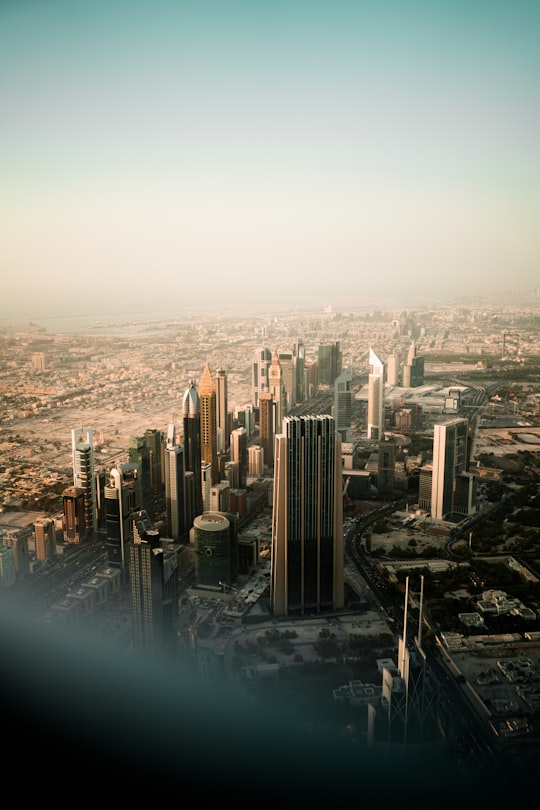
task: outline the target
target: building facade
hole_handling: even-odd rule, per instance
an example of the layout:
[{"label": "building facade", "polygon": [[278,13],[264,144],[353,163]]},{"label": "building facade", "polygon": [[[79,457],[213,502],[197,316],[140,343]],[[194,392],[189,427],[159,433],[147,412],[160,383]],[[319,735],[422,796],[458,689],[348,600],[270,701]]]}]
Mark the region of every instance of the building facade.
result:
[{"label": "building facade", "polygon": [[284,417],[283,432],[276,436],[276,448],[273,505],[272,536],[271,608],[275,615],[297,615],[341,608],[344,604],[344,569],[341,437],[336,431],[334,418],[326,414],[317,416]]}]

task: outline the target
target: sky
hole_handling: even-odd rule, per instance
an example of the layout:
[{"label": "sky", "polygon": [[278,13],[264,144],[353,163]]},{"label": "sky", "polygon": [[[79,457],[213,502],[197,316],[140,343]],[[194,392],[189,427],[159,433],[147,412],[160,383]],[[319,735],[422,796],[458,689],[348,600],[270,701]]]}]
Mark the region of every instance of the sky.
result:
[{"label": "sky", "polygon": [[0,318],[127,311],[181,312],[184,307],[232,308],[278,302],[386,299],[405,300],[413,294],[434,299],[539,288],[540,217],[540,4],[534,0],[349,1],[137,0],[0,0]]}]

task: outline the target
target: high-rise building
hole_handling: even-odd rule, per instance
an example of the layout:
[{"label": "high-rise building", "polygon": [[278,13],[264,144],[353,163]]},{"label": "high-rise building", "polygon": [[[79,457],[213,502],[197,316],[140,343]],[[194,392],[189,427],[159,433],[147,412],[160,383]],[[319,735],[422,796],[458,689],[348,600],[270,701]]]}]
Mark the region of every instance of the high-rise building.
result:
[{"label": "high-rise building", "polygon": [[269,393],[260,394],[259,401],[259,432],[260,442],[264,452],[264,463],[271,469],[273,466],[274,450],[275,424],[276,420],[273,396]]},{"label": "high-rise building", "polygon": [[377,440],[382,438],[384,430],[384,397],[385,391],[384,364],[370,347],[369,352],[368,402],[367,423],[367,438]]},{"label": "high-rise building", "polygon": [[88,531],[86,525],[86,507],[84,490],[80,487],[68,487],[62,492],[63,504],[63,526],[64,542],[74,544],[78,544],[85,541],[88,536]]},{"label": "high-rise building", "polygon": [[377,487],[379,494],[385,497],[391,498],[394,490],[396,446],[393,438],[385,439],[379,440],[378,451],[377,474]]},{"label": "high-rise building", "polygon": [[212,484],[218,483],[219,475],[217,447],[217,426],[216,403],[216,388],[215,381],[207,360],[199,383],[200,415],[201,460],[211,464],[212,472]]},{"label": "high-rise building", "polygon": [[13,549],[13,554],[16,576],[18,580],[26,578],[30,573],[30,561],[28,539],[26,530],[10,529],[3,534],[2,541],[2,546]]},{"label": "high-rise building", "polygon": [[189,501],[186,497],[186,473],[184,464],[185,454],[185,447],[174,445],[165,448],[165,498],[168,532],[170,537],[177,541],[181,540],[191,527],[195,514],[188,514]]},{"label": "high-rise building", "polygon": [[261,393],[265,393],[269,392],[268,373],[269,366],[272,360],[272,353],[267,347],[261,347],[255,352],[255,356],[252,365],[252,403],[257,408],[259,404],[259,397]]},{"label": "high-rise building", "polygon": [[462,473],[466,472],[467,460],[468,426],[468,420],[464,418],[457,417],[434,425],[433,455],[433,465],[431,500],[431,516],[436,519],[444,519],[454,511],[454,494],[456,478]]},{"label": "high-rise building", "polygon": [[216,411],[217,433],[217,441],[218,453],[223,453],[229,448],[229,438],[231,430],[230,419],[230,415],[228,409],[228,389],[227,374],[223,368],[218,368],[216,372]]},{"label": "high-rise building", "polygon": [[323,343],[319,345],[318,351],[319,383],[323,385],[333,386],[335,380],[342,372],[342,354],[339,342]]},{"label": "high-rise building", "polygon": [[349,442],[351,438],[352,410],[353,397],[352,386],[352,370],[349,365],[336,379],[334,385],[334,416],[336,423],[336,429],[344,442]]},{"label": "high-rise building", "polygon": [[247,433],[245,428],[241,427],[234,430],[231,434],[231,445],[230,447],[231,461],[239,463],[239,487],[244,487],[246,484],[248,457],[248,450]]},{"label": "high-rise building", "polygon": [[303,614],[341,608],[344,604],[344,566],[341,437],[336,431],[334,417],[324,414],[298,417],[288,416],[283,418],[283,432],[276,436],[276,447],[273,504],[272,541],[271,607],[275,615]]},{"label": "high-rise building", "polygon": [[259,445],[252,445],[248,447],[248,474],[250,478],[257,478],[262,476],[264,471],[264,448]]},{"label": "high-rise building", "polygon": [[399,355],[395,349],[388,357],[386,362],[387,372],[387,381],[390,386],[398,386],[400,382],[399,372],[400,374],[400,366]]},{"label": "high-rise building", "polygon": [[200,398],[195,383],[191,380],[183,396],[183,438],[185,470],[193,472],[195,493],[194,498],[194,516],[202,513],[203,509],[201,468],[201,419]]},{"label": "high-rise building", "polygon": [[56,530],[54,518],[39,518],[34,523],[34,531],[36,559],[43,561],[53,559],[56,555]]},{"label": "high-rise building", "polygon": [[296,377],[295,372],[294,357],[292,352],[278,352],[278,358],[281,369],[285,400],[285,413],[287,413],[296,405]]},{"label": "high-rise building", "polygon": [[110,564],[121,569],[123,576],[127,576],[129,569],[128,544],[132,537],[132,530],[130,504],[130,487],[129,482],[125,481],[120,467],[111,469],[108,485],[104,486],[104,505],[105,509],[107,558]]},{"label": "high-rise building", "polygon": [[295,364],[295,375],[296,397],[296,402],[299,403],[304,402],[306,397],[305,386],[304,368],[305,366],[305,347],[303,341],[299,339],[295,341],[293,348],[293,353]]},{"label": "high-rise building", "polygon": [[97,519],[94,461],[93,430],[89,428],[72,429],[72,460],[74,480],[74,486],[83,490],[85,507],[85,524],[88,535],[92,534],[96,527]]},{"label": "high-rise building", "polygon": [[133,515],[133,541],[130,545],[129,573],[130,578],[133,649],[136,654],[152,660],[174,659],[175,642],[175,621],[178,615],[178,552],[170,543],[163,548],[159,536],[159,531],[153,529],[152,524],[147,514],[143,510]]},{"label": "high-rise building", "polygon": [[155,514],[154,505],[154,495],[152,485],[151,454],[145,436],[134,436],[130,438],[128,450],[128,458],[130,463],[139,465],[139,480],[141,489],[142,503],[141,508],[145,509],[151,519],[153,519]]},{"label": "high-rise building", "polygon": [[407,388],[413,388],[423,385],[424,381],[424,358],[416,355],[416,343],[413,341],[410,346],[406,362],[400,366],[400,373],[401,377],[400,382],[402,387]]},{"label": "high-rise building", "polygon": [[211,486],[209,499],[210,507],[209,511],[215,512],[217,511],[224,512],[228,512],[230,508],[230,493],[231,485],[228,480],[223,480],[218,483]]},{"label": "high-rise building", "polygon": [[201,514],[206,511],[210,511],[210,497],[212,486],[212,470],[211,465],[207,462],[202,462],[201,467],[202,491],[202,509],[196,514]]},{"label": "high-rise building", "polygon": [[145,443],[149,450],[150,466],[151,486],[154,498],[160,498],[163,494],[163,488],[162,465],[161,459],[162,453],[163,433],[157,429],[147,429],[144,434]]},{"label": "high-rise building", "polygon": [[277,351],[275,351],[272,357],[272,361],[268,371],[269,391],[272,397],[274,404],[274,426],[273,424],[274,433],[280,432],[283,417],[286,415],[286,395],[283,382],[281,365]]},{"label": "high-rise building", "polygon": [[195,564],[195,577],[197,585],[218,589],[222,588],[223,583],[229,586],[233,584],[238,575],[238,521],[237,516],[227,512],[211,511],[197,517],[194,524]]},{"label": "high-rise building", "polygon": [[14,549],[12,547],[2,544],[0,547],[0,588],[5,589],[12,587],[16,583],[17,577],[15,565]]}]

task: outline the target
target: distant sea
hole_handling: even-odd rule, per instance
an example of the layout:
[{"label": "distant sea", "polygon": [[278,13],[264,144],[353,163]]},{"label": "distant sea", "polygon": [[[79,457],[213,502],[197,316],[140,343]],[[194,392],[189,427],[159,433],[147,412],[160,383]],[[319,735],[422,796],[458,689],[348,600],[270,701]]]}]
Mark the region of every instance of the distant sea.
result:
[{"label": "distant sea", "polygon": [[[464,300],[437,300],[410,296],[380,297],[356,296],[327,298],[317,297],[308,300],[304,298],[285,298],[281,295],[273,299],[268,296],[248,301],[239,301],[228,304],[218,301],[213,305],[206,299],[203,305],[192,301],[148,303],[140,306],[128,306],[105,312],[97,305],[64,315],[59,310],[43,316],[43,309],[36,313],[18,311],[4,312],[0,307],[0,326],[2,321],[21,327],[33,324],[49,334],[125,334],[146,331],[153,326],[160,329],[170,322],[209,318],[264,319],[282,316],[331,313],[336,312],[401,311],[441,305],[464,304]],[[481,300],[472,298],[467,303],[477,303]]]}]

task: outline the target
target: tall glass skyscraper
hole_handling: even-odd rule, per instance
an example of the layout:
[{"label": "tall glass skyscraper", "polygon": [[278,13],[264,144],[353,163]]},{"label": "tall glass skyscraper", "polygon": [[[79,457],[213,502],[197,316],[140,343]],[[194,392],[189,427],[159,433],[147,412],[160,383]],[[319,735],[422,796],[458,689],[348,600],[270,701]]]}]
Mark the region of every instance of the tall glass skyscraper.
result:
[{"label": "tall glass skyscraper", "polygon": [[195,383],[192,379],[183,396],[183,438],[185,470],[193,472],[194,498],[194,514],[190,517],[191,521],[194,516],[202,513],[203,507],[201,465],[201,422],[200,399]]},{"label": "tall glass skyscraper", "polygon": [[459,476],[467,471],[468,419],[459,417],[447,420],[434,426],[433,457],[432,487],[431,494],[431,516],[436,519],[443,519],[454,511],[455,483]]},{"label": "tall glass skyscraper", "polygon": [[384,395],[385,389],[384,364],[370,347],[369,354],[368,402],[367,423],[367,438],[378,440],[382,439],[384,431]]},{"label": "tall glass skyscraper", "polygon": [[85,516],[86,531],[91,535],[96,528],[97,520],[96,497],[96,487],[94,471],[93,431],[89,428],[72,429],[72,457],[74,481],[74,487],[83,489],[84,494]]},{"label": "tall glass skyscraper", "polygon": [[288,416],[283,419],[283,433],[276,435],[272,539],[271,608],[275,615],[298,615],[342,608],[344,604],[344,563],[341,437],[336,431],[334,417],[324,414],[298,417]]}]

